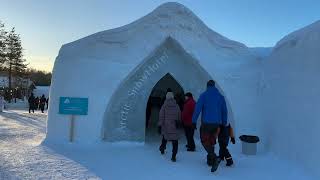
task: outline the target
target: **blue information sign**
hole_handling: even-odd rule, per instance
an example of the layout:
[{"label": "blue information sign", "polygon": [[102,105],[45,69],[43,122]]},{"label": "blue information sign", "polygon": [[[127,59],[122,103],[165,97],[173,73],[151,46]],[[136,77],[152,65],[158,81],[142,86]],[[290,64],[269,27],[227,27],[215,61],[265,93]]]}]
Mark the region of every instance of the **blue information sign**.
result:
[{"label": "blue information sign", "polygon": [[88,113],[88,98],[84,98],[66,97],[60,97],[59,110],[59,114],[74,115],[87,115]]}]

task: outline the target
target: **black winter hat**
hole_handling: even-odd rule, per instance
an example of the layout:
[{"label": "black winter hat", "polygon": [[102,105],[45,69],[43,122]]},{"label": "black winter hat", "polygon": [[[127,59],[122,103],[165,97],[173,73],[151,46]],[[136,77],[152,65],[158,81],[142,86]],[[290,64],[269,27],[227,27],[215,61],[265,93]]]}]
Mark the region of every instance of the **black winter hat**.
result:
[{"label": "black winter hat", "polygon": [[188,97],[193,97],[192,93],[188,92],[184,95]]},{"label": "black winter hat", "polygon": [[169,88],[168,87],[167,92],[172,92],[171,88]]},{"label": "black winter hat", "polygon": [[215,81],[213,80],[209,80],[207,83],[207,87],[210,87],[215,86]]}]

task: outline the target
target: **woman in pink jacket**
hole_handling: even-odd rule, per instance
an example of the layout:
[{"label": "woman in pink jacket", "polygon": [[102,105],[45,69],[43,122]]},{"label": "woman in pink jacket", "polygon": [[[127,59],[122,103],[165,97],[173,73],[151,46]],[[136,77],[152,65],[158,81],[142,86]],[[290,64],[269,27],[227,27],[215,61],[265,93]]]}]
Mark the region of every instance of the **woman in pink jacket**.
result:
[{"label": "woman in pink jacket", "polygon": [[160,110],[159,116],[159,120],[158,125],[159,133],[161,133],[162,137],[162,142],[159,149],[161,153],[162,154],[166,153],[165,152],[167,141],[172,141],[173,148],[172,151],[172,156],[171,160],[174,162],[176,161],[176,157],[178,150],[178,141],[179,137],[178,133],[177,126],[181,121],[181,112],[179,107],[174,98],[174,95],[170,88],[169,90],[168,88],[166,96],[166,99]]}]

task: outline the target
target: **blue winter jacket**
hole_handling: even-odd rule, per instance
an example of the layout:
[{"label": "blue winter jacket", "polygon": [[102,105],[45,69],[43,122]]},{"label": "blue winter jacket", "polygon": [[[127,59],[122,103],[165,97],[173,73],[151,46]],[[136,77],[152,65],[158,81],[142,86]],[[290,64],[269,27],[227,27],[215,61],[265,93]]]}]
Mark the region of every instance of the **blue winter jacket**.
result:
[{"label": "blue winter jacket", "polygon": [[196,104],[196,106],[195,110],[193,114],[192,121],[195,125],[197,121],[199,115],[201,111],[202,113],[202,118],[201,116],[202,123],[213,124],[227,126],[227,109],[225,99],[221,94],[216,87],[212,86],[213,87],[208,87],[206,91],[200,95],[200,96]]}]

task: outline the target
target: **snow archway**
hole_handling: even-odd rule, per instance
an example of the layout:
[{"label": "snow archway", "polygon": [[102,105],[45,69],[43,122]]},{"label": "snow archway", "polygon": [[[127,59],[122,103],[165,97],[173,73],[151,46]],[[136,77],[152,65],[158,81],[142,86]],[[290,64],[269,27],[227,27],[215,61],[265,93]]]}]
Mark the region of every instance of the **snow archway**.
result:
[{"label": "snow archway", "polygon": [[[192,92],[196,100],[205,89],[207,81],[212,78],[205,69],[201,67],[197,60],[187,53],[177,41],[170,37],[168,37],[161,45],[135,68],[122,82],[114,93],[108,105],[104,116],[104,120],[102,128],[102,138],[107,141],[139,141],[143,142],[145,139],[145,112],[149,96],[153,88],[158,81],[168,73],[181,85],[186,92]],[[229,120],[233,125],[234,122],[231,108],[227,99],[229,114]],[[222,93],[221,88],[217,85]]]},{"label": "snow archway", "polygon": [[146,142],[148,141],[152,141],[156,139],[155,136],[158,137],[157,128],[157,126],[159,118],[159,113],[162,105],[163,105],[165,98],[167,89],[170,88],[174,94],[176,102],[180,107],[181,110],[182,108],[185,100],[184,95],[185,93],[182,86],[177,81],[170,73],[168,73],[160,79],[153,88],[148,99],[146,110],[146,115],[145,119],[146,125],[146,130],[145,134],[146,138]]}]

